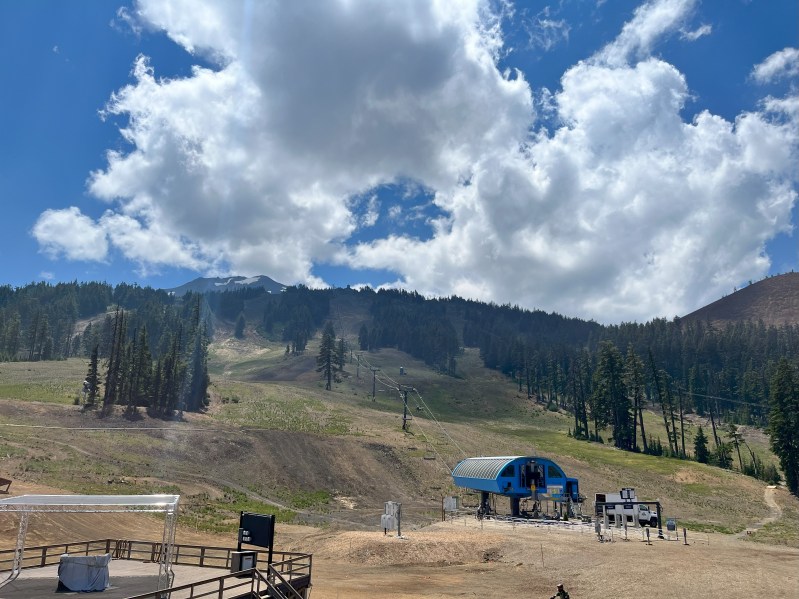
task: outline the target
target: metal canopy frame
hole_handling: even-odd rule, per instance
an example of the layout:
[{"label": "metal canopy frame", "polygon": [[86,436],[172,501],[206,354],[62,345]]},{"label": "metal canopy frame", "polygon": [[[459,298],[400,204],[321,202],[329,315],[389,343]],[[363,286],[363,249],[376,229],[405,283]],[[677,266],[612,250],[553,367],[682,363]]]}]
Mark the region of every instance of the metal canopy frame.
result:
[{"label": "metal canopy frame", "polygon": [[159,562],[158,591],[168,588],[174,577],[172,570],[172,558],[178,509],[180,495],[23,495],[0,500],[0,512],[16,512],[20,514],[20,522],[12,570],[8,578],[0,583],[1,588],[16,579],[21,571],[29,516],[32,513],[165,513],[165,521]]}]

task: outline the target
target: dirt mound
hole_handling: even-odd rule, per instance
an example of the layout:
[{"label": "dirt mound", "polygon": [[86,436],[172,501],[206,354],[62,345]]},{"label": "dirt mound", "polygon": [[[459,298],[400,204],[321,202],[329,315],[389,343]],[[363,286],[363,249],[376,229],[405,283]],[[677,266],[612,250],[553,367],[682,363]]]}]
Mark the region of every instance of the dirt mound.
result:
[{"label": "dirt mound", "polygon": [[318,542],[314,548],[315,553],[321,556],[340,559],[350,563],[384,566],[432,565],[445,566],[501,560],[502,555],[503,535],[488,533],[476,536],[473,531],[429,528],[410,532],[400,538],[390,531],[386,536],[378,532],[346,531]]}]

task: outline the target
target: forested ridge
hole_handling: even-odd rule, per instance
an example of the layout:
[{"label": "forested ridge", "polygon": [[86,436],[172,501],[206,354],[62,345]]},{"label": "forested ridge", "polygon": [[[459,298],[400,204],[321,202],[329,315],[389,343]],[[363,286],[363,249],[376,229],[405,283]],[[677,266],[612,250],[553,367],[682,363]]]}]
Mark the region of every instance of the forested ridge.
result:
[{"label": "forested ridge", "polygon": [[34,283],[20,288],[0,287],[0,359],[22,361],[57,360],[73,357],[88,357],[89,362],[82,400],[87,407],[100,407],[104,413],[115,405],[123,405],[130,413],[144,407],[154,415],[169,416],[176,410],[200,410],[207,404],[207,349],[210,332],[210,312],[203,296],[192,293],[177,299],[163,291],[126,284],[74,283]]},{"label": "forested ridge", "polygon": [[[478,347],[485,366],[502,372],[533,400],[572,415],[574,437],[611,442],[620,449],[697,459],[730,468],[734,461],[741,470],[770,481],[777,475],[741,449],[735,425],[758,425],[768,430],[789,486],[796,494],[799,475],[799,374],[799,325],[770,326],[751,320],[722,324],[693,319],[655,319],[646,323],[624,323],[611,326],[508,305],[494,305],[455,297],[430,299],[413,292],[364,288],[312,290],[298,285],[276,295],[257,288],[176,298],[162,291],[130,285],[39,283],[20,288],[0,287],[0,356],[7,360],[43,360],[85,355],[100,364],[103,405],[143,406],[165,415],[176,409],[201,410],[208,382],[205,364],[211,317],[232,325],[237,336],[244,335],[246,313],[253,329],[264,337],[286,343],[286,354],[303,353],[312,339],[331,319],[331,301],[352,299],[359,307],[357,330],[342,331],[335,351],[376,351],[385,347],[397,348],[450,375],[459,377],[458,358],[464,347]],[[686,446],[683,421],[690,412],[708,417],[711,425],[697,446]],[[667,439],[654,438],[646,433],[642,412],[646,407],[661,414]]]}]

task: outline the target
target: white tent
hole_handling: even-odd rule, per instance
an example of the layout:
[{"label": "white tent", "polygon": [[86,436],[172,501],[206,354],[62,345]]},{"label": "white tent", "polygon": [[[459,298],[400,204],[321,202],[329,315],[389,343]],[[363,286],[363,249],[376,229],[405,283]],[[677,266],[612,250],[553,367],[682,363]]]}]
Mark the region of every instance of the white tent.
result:
[{"label": "white tent", "polygon": [[163,536],[159,564],[158,590],[167,589],[173,578],[171,566],[179,499],[180,495],[24,495],[0,500],[0,512],[17,512],[21,515],[12,570],[8,578],[0,583],[0,588],[17,578],[21,570],[29,516],[32,513],[162,513],[165,517]]}]

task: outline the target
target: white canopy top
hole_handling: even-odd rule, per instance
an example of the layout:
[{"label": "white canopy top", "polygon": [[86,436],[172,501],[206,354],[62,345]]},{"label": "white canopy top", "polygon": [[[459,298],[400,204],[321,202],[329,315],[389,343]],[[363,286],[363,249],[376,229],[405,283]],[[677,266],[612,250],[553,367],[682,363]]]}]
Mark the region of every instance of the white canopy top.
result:
[{"label": "white canopy top", "polygon": [[15,512],[20,514],[20,522],[12,569],[7,579],[0,582],[0,589],[17,578],[22,567],[25,541],[29,517],[30,513],[118,513],[127,512],[150,513],[165,513],[164,531],[159,561],[158,591],[167,588],[172,581],[171,568],[179,495],[23,495],[0,500],[0,512]]},{"label": "white canopy top", "polygon": [[157,495],[23,495],[0,500],[0,511],[51,512],[170,512],[176,511],[180,495],[173,495],[159,494]]}]

